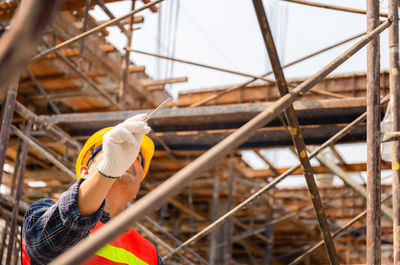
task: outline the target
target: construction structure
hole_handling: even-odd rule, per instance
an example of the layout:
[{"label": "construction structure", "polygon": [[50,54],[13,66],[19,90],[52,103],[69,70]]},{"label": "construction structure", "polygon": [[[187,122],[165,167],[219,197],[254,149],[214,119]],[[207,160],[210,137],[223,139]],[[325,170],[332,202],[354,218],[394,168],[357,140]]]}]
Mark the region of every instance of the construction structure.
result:
[{"label": "construction structure", "polygon": [[[148,55],[248,77],[249,82],[221,88],[180,94],[178,101],[172,102],[148,122],[153,130],[150,135],[156,144],[156,152],[139,197],[126,211],[109,222],[107,226],[89,240],[85,240],[56,259],[52,264],[79,264],[129,227],[133,227],[155,244],[165,264],[399,264],[400,260],[400,163],[400,147],[398,143],[400,127],[400,113],[398,37],[398,1],[388,0],[389,14],[379,13],[379,1],[367,0],[367,11],[296,0],[287,1],[340,11],[366,14],[367,24],[366,33],[355,36],[286,65],[280,63],[265,11],[261,0],[253,0],[254,9],[273,70],[260,77],[190,61],[142,52]],[[167,84],[186,81],[186,76],[155,81],[147,75],[145,67],[131,62],[132,44],[132,30],[146,19],[139,12],[148,9],[157,14],[157,5],[164,0],[146,1],[137,9],[132,1],[132,11],[116,19],[106,4],[117,0],[57,1],[53,0],[1,1],[0,18],[3,33],[0,40],[1,116],[0,149],[0,182],[2,186],[0,200],[0,250],[1,264],[18,264],[20,259],[22,219],[27,206],[40,198],[57,198],[75,181],[74,162],[84,141],[97,130],[118,123],[133,115],[150,111],[169,97],[164,91]],[[303,80],[286,80],[282,69],[355,39],[359,40],[352,47],[314,75]],[[367,73],[328,75],[365,45],[367,49]],[[366,143],[367,147],[364,162],[353,163],[346,161],[337,149],[335,144]],[[268,151],[284,147],[298,157],[298,164],[290,168],[279,167],[267,159]],[[390,69],[380,71],[378,36],[385,30],[389,32]],[[126,49],[122,53],[106,40],[109,26],[118,26],[127,37]],[[241,156],[242,150],[250,150],[268,165],[267,169],[255,170]],[[307,187],[277,188],[277,183],[289,176],[306,179]],[[392,142],[392,162],[381,161],[380,148],[381,142]],[[380,123],[390,100],[391,130],[381,134]],[[110,17],[105,21],[95,20],[88,12],[97,5]],[[335,175],[343,181],[344,185],[335,185],[330,181],[315,181],[315,175]],[[392,170],[392,184],[381,184],[381,170]],[[354,172],[367,172],[366,184],[354,180]],[[317,158],[319,165],[310,164],[311,158]]]}]

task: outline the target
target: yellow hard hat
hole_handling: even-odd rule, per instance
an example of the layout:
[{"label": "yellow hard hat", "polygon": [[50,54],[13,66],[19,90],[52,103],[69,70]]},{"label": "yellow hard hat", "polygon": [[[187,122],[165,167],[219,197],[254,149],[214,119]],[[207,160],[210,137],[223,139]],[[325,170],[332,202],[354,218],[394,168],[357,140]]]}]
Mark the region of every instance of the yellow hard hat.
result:
[{"label": "yellow hard hat", "polygon": [[[81,179],[80,173],[80,169],[82,165],[86,165],[91,157],[97,154],[97,152],[101,150],[102,143],[104,134],[112,129],[114,127],[108,127],[98,131],[91,136],[86,142],[79,154],[76,163],[76,174],[78,179]],[[146,135],[144,135],[142,141],[140,149],[140,153],[142,154],[142,160],[143,174],[141,181],[144,179],[149,169],[151,160],[153,156],[155,148],[153,141]]]}]

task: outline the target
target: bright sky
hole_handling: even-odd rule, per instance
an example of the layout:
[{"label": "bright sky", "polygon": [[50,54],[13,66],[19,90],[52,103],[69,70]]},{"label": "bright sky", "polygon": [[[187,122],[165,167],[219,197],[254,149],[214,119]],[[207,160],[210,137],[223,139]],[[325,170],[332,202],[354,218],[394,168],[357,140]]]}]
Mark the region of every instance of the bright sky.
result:
[{"label": "bright sky", "polygon": [[[270,67],[253,6],[251,0],[165,0],[161,5],[161,54],[167,55],[166,47],[172,47],[175,40],[175,57],[252,74],[259,75],[265,73]],[[354,14],[284,2],[279,0],[265,0],[264,4],[273,33],[278,51],[281,57],[282,65],[360,33],[366,31],[366,19],[364,15]],[[248,78],[187,65],[175,62],[172,77],[180,77],[185,76],[189,77],[189,82],[172,86],[173,91],[215,87],[239,83],[248,80]],[[147,10],[140,13],[145,17],[145,21],[140,30],[135,31],[133,38],[133,48],[140,50],[157,53],[158,31],[158,19],[159,13],[152,13]],[[327,64],[355,42],[354,41],[315,57],[303,63],[288,68],[285,72],[286,78],[303,77],[310,76]],[[333,73],[361,72],[366,70],[366,53],[364,49],[357,54]],[[158,62],[164,68],[166,61],[139,54],[133,54],[131,58],[137,64],[146,66],[147,74],[156,79]],[[321,2],[343,6],[365,9],[365,1],[355,0],[350,1],[344,0],[319,1]],[[107,4],[116,16],[122,15],[130,10],[130,1]],[[108,40],[118,47],[123,47],[125,43],[125,36],[114,26]],[[388,67],[387,33],[381,36],[381,63],[383,70]],[[97,7],[91,14],[100,19],[107,19],[106,15]],[[176,17],[168,14],[178,14],[178,21],[175,34],[173,23]],[[381,11],[387,12],[386,2],[382,2]],[[142,1],[137,1],[137,5],[142,5]],[[179,12],[175,11],[179,4]]]},{"label": "bright sky", "polygon": [[[145,21],[140,30],[134,31],[132,48],[154,53],[158,53],[196,62],[261,76],[270,69],[265,47],[251,0],[165,0],[161,5],[161,18],[159,22],[159,13],[153,13],[147,10],[139,14],[145,16]],[[366,16],[284,2],[279,0],[263,0],[282,65],[353,36],[366,31]],[[171,77],[188,77],[189,81],[185,83],[172,85],[169,89],[176,97],[179,91],[185,91],[197,89],[207,89],[245,82],[248,78],[187,65],[179,63],[174,63],[172,75],[165,75],[166,61],[139,54],[132,54],[131,58],[138,65],[146,65],[146,73],[153,79]],[[307,77],[315,73],[355,43],[354,41],[284,70],[286,78]],[[366,47],[332,73],[366,72]],[[278,166],[293,166],[297,160],[288,150],[283,149],[265,153]],[[349,163],[353,158],[347,154],[360,154],[358,162],[366,160],[365,144],[338,146],[342,154]],[[365,9],[365,0],[320,0],[321,3]],[[125,47],[125,36],[114,26],[110,31],[109,41],[119,48]],[[381,69],[388,69],[387,30],[381,36]],[[130,1],[107,4],[116,16],[124,14],[130,10]],[[250,153],[244,157],[256,168],[265,168],[263,162],[257,161]],[[280,185],[287,186],[304,184],[303,177],[295,180],[289,178]],[[100,9],[96,8],[91,14],[98,19],[109,19]],[[387,12],[387,1],[381,1],[381,11]],[[159,41],[161,52],[156,48]],[[137,6],[141,6],[142,2],[137,0]],[[159,23],[163,24],[159,32]],[[337,178],[334,183],[341,183]],[[158,70],[162,73],[157,75]]]}]

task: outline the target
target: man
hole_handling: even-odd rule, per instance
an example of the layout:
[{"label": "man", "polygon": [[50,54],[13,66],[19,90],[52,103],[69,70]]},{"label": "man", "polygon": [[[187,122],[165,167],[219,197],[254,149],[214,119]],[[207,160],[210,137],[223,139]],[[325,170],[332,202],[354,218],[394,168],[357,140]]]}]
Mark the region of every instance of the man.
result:
[{"label": "man", "polygon": [[[76,162],[76,173],[79,180],[62,194],[58,202],[48,199],[42,199],[30,206],[25,215],[23,227],[23,238],[26,244],[23,250],[23,264],[47,264],[61,254],[95,231],[125,209],[128,202],[135,198],[140,186],[140,182],[146,176],[154,150],[154,143],[145,134],[151,130],[145,121],[147,114],[141,114],[128,119],[114,127],[105,128],[97,132],[88,139],[81,151]],[[131,228],[129,231],[102,248],[84,264],[143,264],[158,265],[162,264],[154,246]]]}]

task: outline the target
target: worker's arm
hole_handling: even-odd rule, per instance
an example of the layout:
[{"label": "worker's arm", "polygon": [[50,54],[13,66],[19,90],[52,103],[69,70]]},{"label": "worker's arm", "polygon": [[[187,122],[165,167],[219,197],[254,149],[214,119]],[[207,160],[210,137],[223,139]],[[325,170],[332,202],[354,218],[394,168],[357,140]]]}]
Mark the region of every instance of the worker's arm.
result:
[{"label": "worker's arm", "polygon": [[85,217],[81,216],[77,203],[79,188],[84,180],[83,178],[74,184],[65,192],[61,196],[57,202],[49,199],[42,199],[36,202],[29,207],[25,214],[22,232],[26,245],[26,251],[35,264],[46,264],[71,247],[81,240],[89,235],[90,230],[94,228],[101,218],[105,218],[103,222],[107,221],[108,214],[104,209],[104,204],[100,205],[99,209],[93,215]]},{"label": "worker's arm", "polygon": [[144,120],[148,116],[145,114],[141,114],[128,119],[116,126],[105,134],[103,138],[102,151],[99,155],[95,157],[95,162],[89,166],[87,180],[80,186],[78,200],[78,206],[81,212],[82,216],[89,216],[96,212],[104,200],[108,192],[118,177],[121,177],[135,161],[139,153],[142,140],[144,134],[148,133],[151,129]]}]

